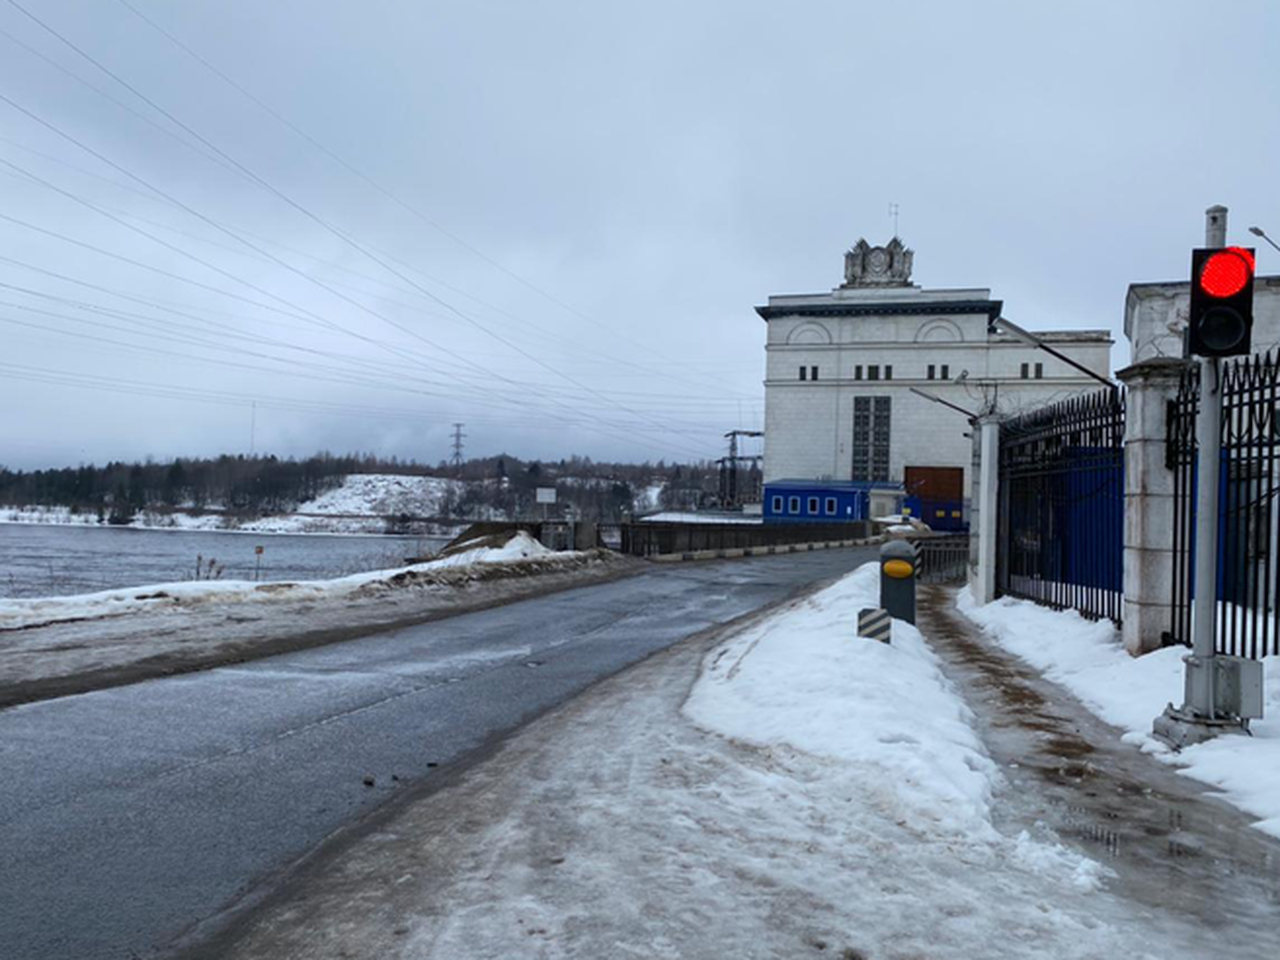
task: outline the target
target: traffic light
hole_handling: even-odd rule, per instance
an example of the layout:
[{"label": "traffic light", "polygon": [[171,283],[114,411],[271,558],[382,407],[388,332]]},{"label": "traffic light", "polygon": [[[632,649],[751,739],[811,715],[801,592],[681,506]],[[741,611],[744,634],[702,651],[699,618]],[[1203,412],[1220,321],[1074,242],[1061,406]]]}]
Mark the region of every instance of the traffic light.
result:
[{"label": "traffic light", "polygon": [[1216,357],[1242,355],[1250,353],[1253,316],[1253,295],[1255,264],[1255,253],[1252,248],[1227,247],[1193,250],[1191,282],[1190,310],[1188,320],[1189,354]]}]

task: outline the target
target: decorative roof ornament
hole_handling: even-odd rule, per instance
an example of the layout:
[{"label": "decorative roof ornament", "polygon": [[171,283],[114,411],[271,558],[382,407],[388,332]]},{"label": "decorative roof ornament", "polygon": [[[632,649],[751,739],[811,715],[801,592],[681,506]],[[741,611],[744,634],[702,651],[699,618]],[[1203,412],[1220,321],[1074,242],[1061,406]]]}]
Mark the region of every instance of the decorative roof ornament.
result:
[{"label": "decorative roof ornament", "polygon": [[905,247],[896,235],[886,246],[871,247],[863,238],[845,254],[845,281],[841,288],[860,287],[903,287],[911,285],[910,278],[912,269],[913,251]]}]

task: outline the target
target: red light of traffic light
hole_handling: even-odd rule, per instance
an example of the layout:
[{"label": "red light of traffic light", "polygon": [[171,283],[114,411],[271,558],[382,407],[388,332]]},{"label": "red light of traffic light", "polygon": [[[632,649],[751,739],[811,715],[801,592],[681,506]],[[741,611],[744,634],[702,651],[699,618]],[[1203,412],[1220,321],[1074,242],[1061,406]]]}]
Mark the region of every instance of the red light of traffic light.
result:
[{"label": "red light of traffic light", "polygon": [[1199,285],[1206,294],[1216,298],[1224,298],[1236,295],[1247,285],[1254,272],[1254,258],[1247,249],[1236,247],[1230,247],[1213,253],[1205,262],[1199,275]]}]

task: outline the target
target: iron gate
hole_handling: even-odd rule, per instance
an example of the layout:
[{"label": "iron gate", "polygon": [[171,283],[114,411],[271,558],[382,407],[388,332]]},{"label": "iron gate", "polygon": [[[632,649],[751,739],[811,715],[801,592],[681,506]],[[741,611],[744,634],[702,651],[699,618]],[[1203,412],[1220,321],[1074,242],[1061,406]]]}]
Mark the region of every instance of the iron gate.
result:
[{"label": "iron gate", "polygon": [[1000,593],[1025,598],[1057,609],[1074,608],[1089,618],[1120,621],[1122,608],[1123,526],[1123,444],[1125,409],[1123,390],[1113,388],[1052,404],[1000,425],[997,586]]},{"label": "iron gate", "polygon": [[[1280,420],[1276,417],[1280,396],[1280,354],[1270,353],[1220,364],[1223,395],[1222,441],[1219,468],[1219,516],[1216,636],[1218,652],[1255,659],[1280,652],[1277,566],[1271,562],[1277,548],[1277,447],[1280,443]],[[1190,366],[1184,373],[1176,398],[1169,403],[1166,461],[1174,473],[1173,558],[1172,583],[1173,616],[1168,642],[1190,645],[1194,577],[1197,456],[1196,423],[1199,389],[1199,366]]]}]

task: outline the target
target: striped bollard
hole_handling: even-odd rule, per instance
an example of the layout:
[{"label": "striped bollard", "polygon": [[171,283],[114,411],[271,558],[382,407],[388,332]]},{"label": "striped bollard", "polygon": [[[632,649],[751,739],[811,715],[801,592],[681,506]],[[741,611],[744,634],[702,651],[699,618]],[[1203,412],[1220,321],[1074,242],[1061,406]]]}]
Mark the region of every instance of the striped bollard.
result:
[{"label": "striped bollard", "polygon": [[858,636],[880,641],[887,644],[891,642],[891,618],[889,612],[881,608],[867,608],[860,610],[858,616]]}]

